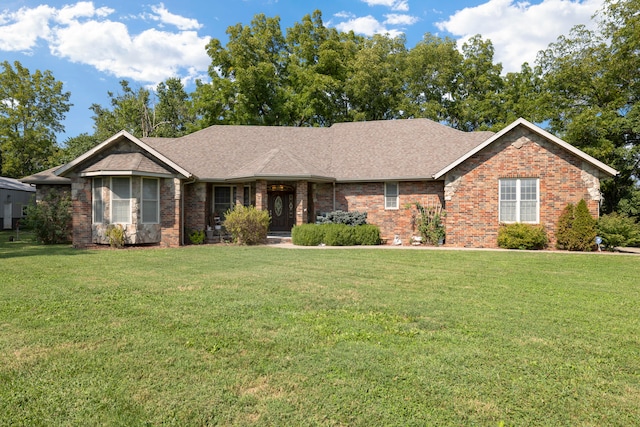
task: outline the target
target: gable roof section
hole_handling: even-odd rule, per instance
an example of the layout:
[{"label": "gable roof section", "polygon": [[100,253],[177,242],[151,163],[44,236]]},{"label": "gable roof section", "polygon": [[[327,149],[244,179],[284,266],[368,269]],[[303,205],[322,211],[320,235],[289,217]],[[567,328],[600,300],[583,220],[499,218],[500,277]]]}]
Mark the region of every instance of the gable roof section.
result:
[{"label": "gable roof section", "polygon": [[173,173],[145,156],[141,153],[113,153],[102,159],[85,169],[81,174],[83,176],[96,176],[107,175],[111,176],[120,175],[168,176],[172,176]]},{"label": "gable roof section", "polygon": [[297,177],[313,177],[324,178],[331,173],[330,167],[331,157],[328,151],[328,143],[331,128],[274,127],[234,125],[216,125],[182,137],[173,139],[163,139],[157,138],[144,140],[160,153],[186,167],[202,181],[223,182],[230,179],[268,177],[277,177],[293,179]]},{"label": "gable roof section", "polygon": [[230,175],[229,180],[241,180],[249,178],[254,179],[280,179],[284,178],[291,179],[304,179],[314,181],[333,181],[333,177],[327,172],[310,164],[306,159],[300,158],[291,152],[285,151],[279,148],[274,148],[268,152],[266,156],[259,157],[254,161],[248,163]]},{"label": "gable roof section", "polygon": [[[72,161],[62,166],[53,173],[58,176],[63,176],[87,160],[100,153],[124,139],[128,140],[139,147],[142,150],[174,170],[180,175],[186,178],[190,178],[194,175],[147,144],[127,132],[123,130],[103,142]],[[100,167],[104,167],[108,165],[118,168],[114,171],[124,172],[123,167],[127,161],[122,157],[115,157],[113,153],[95,164],[103,163]],[[130,165],[132,167],[140,166],[144,162],[139,157],[133,155],[138,153],[128,153],[123,156],[131,156],[132,158]],[[165,174],[170,171],[162,168]],[[145,163],[145,168],[149,168],[149,164]],[[154,162],[148,159],[150,164]],[[136,159],[139,161],[136,166]],[[132,168],[131,172],[136,172]]]},{"label": "gable roof section", "polygon": [[577,157],[590,164],[610,176],[616,176],[619,172],[596,159],[541,128],[522,118],[520,118],[508,126],[465,154],[434,174],[434,179],[441,179],[445,174],[453,169],[497,140],[498,140],[512,130],[519,126],[523,126],[553,143],[570,152]]}]

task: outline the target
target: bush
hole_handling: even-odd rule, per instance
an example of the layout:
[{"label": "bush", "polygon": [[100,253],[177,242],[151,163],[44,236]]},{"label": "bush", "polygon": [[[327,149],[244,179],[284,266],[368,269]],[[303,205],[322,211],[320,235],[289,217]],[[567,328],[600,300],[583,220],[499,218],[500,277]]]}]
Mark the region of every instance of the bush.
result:
[{"label": "bush", "polygon": [[366,224],[354,227],[355,239],[359,245],[379,245],[381,241],[380,234],[380,230],[378,226]]},{"label": "bush", "polygon": [[258,210],[253,206],[246,207],[244,206],[236,206],[235,208],[228,211],[225,216],[224,225],[226,229],[232,236],[236,243],[249,245],[266,243],[269,224],[271,219],[267,211]]},{"label": "bush", "polygon": [[107,229],[107,236],[109,241],[109,245],[113,248],[117,248],[119,249],[124,248],[126,239],[125,235],[125,231],[123,226],[119,224],[116,225],[110,224]]},{"label": "bush", "polygon": [[190,242],[193,244],[198,245],[203,244],[205,240],[205,234],[204,230],[193,230],[189,235]]},{"label": "bush", "polygon": [[606,249],[611,249],[615,247],[640,246],[640,224],[636,223],[635,219],[623,214],[612,213],[612,214],[602,216],[597,223],[597,230],[598,234],[602,239],[602,243]]},{"label": "bush", "polygon": [[71,201],[68,194],[51,191],[42,202],[27,207],[27,214],[25,220],[26,227],[32,229],[36,236],[37,240],[45,244],[54,244],[67,243],[71,240],[70,235],[72,214],[71,216]]},{"label": "bush", "polygon": [[322,227],[318,225],[312,224],[302,224],[304,225],[294,226],[292,230],[292,242],[294,245],[307,246],[316,246],[320,245],[323,241],[324,237],[324,232]]},{"label": "bush", "polygon": [[536,225],[520,223],[501,225],[498,234],[498,246],[507,249],[524,249],[528,250],[537,249],[542,249],[546,247],[548,243],[548,239],[544,227],[540,225]]},{"label": "bush", "polygon": [[323,244],[330,246],[376,245],[380,243],[380,232],[379,227],[372,225],[366,225],[350,226],[342,224],[325,223],[327,224],[306,224],[294,227],[292,231],[292,243],[296,245],[305,246],[315,246]]},{"label": "bush", "polygon": [[318,223],[323,224],[329,223],[338,224],[344,224],[352,226],[366,225],[367,216],[367,212],[357,212],[359,211],[349,212],[339,210],[327,213]]},{"label": "bush", "polygon": [[562,249],[573,251],[590,251],[594,248],[596,233],[596,221],[589,212],[586,202],[583,198],[575,207],[571,203],[566,206],[558,221],[556,236],[557,240],[556,247]]}]

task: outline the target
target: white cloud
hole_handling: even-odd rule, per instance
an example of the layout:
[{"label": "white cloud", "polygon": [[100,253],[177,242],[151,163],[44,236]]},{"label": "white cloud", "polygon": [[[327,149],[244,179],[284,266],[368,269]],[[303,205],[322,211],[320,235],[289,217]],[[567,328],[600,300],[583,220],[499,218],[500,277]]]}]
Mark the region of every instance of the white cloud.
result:
[{"label": "white cloud", "polygon": [[603,6],[604,0],[544,0],[534,5],[527,2],[519,2],[512,0],[490,0],[478,6],[464,9],[455,13],[446,20],[436,24],[441,31],[446,31],[458,37],[460,45],[476,34],[481,34],[484,39],[490,39],[495,49],[494,61],[503,63],[503,72],[518,71],[524,62],[534,63],[537,52],[545,49],[561,35],[568,34],[570,29],[577,24],[583,24],[593,28],[595,24],[590,17]]},{"label": "white cloud", "polygon": [[387,18],[384,22],[384,24],[391,25],[412,25],[419,21],[418,17],[405,14],[388,14],[384,16]]},{"label": "white cloud", "polygon": [[196,30],[202,28],[202,24],[199,23],[196,19],[192,19],[173,14],[168,11],[162,2],[159,6],[151,6],[152,11],[157,15],[148,15],[153,20],[172,25],[176,26],[179,30]]},{"label": "white cloud", "polygon": [[383,6],[388,7],[395,11],[403,11],[405,12],[409,10],[408,0],[361,0],[365,3],[370,6]]},{"label": "white cloud", "polygon": [[137,34],[132,34],[124,23],[107,19],[115,10],[106,7],[96,8],[91,1],[82,1],[57,9],[46,6],[39,6],[33,9],[23,8],[14,13],[0,13],[0,50],[11,51],[32,51],[41,40],[47,44],[52,55],[78,63],[87,64],[103,72],[119,78],[126,78],[142,82],[157,83],[171,77],[178,76],[190,81],[207,71],[210,60],[204,49],[210,37],[201,37],[193,30],[202,27],[197,21],[172,14],[162,4],[152,8],[159,22],[175,25],[179,30],[175,32],[163,31],[154,28],[146,29]]},{"label": "white cloud", "polygon": [[47,38],[49,34],[49,21],[55,13],[55,9],[46,5],[42,5],[31,9],[24,7],[13,13],[7,12],[0,12],[0,40],[0,50],[5,51],[19,51],[30,52],[37,44],[39,39]]},{"label": "white cloud", "polygon": [[368,15],[369,16],[353,18],[347,21],[336,24],[336,29],[343,32],[353,31],[358,34],[362,34],[366,36],[371,36],[375,34],[389,34],[392,38],[402,34],[401,30],[389,29],[372,16]]}]

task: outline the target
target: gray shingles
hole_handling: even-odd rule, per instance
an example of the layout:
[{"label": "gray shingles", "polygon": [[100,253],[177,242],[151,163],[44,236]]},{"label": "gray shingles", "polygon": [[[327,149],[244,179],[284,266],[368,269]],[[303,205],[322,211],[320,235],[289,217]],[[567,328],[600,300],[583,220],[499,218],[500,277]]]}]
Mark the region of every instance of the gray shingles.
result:
[{"label": "gray shingles", "polygon": [[310,176],[330,176],[342,181],[430,178],[437,172],[483,142],[493,134],[489,132],[468,133],[459,131],[426,119],[362,122],[337,124],[329,128],[310,128],[243,126],[213,126],[182,138],[170,139],[148,138],[143,141],[203,180],[223,180],[242,177],[273,176],[289,177]]}]

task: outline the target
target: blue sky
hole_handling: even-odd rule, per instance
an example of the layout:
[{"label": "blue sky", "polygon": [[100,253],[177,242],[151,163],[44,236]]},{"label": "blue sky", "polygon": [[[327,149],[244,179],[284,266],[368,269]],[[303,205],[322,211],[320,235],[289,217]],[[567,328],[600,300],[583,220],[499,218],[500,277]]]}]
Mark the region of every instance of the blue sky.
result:
[{"label": "blue sky", "polygon": [[211,38],[216,38],[226,45],[228,26],[240,23],[248,25],[256,13],[280,17],[283,31],[317,9],[322,11],[325,24],[343,31],[353,30],[364,35],[378,33],[405,34],[410,49],[427,33],[454,38],[461,43],[477,33],[492,41],[495,48],[495,60],[502,63],[505,72],[518,71],[522,62],[534,63],[537,53],[578,23],[593,27],[592,15],[601,8],[604,0],[429,0],[151,0],[146,3],[118,0],[75,1],[71,0],[0,0],[0,61],[18,61],[31,70],[51,70],[56,79],[62,81],[74,105],[64,122],[67,132],[58,136],[59,142],[84,132],[93,133],[90,104],[108,105],[107,91],[118,92],[120,79],[128,79],[133,87],[145,86],[150,88],[169,77],[180,77],[190,92],[196,78],[207,80],[207,68],[210,62],[204,47]]}]

